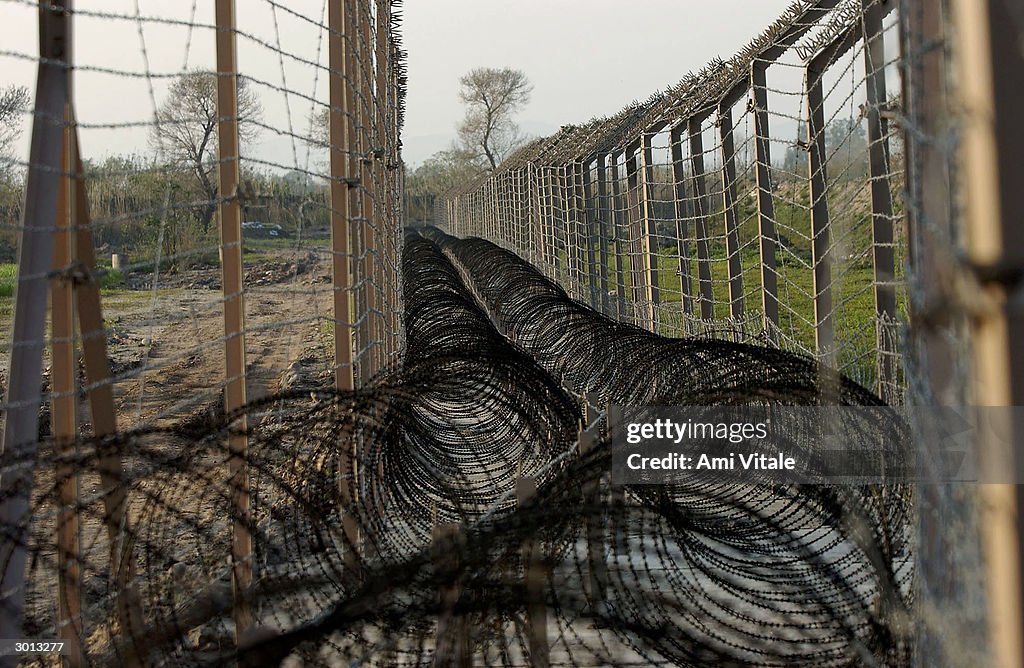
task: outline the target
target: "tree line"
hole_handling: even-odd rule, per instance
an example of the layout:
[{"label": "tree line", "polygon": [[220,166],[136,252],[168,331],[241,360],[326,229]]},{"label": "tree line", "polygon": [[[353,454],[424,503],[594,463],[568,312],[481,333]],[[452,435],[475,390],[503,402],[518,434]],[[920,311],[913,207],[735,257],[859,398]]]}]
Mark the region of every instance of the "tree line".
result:
[{"label": "tree line", "polygon": [[[136,257],[203,257],[191,251],[217,246],[217,231],[214,222],[220,195],[217,174],[217,136],[216,73],[191,70],[174,79],[157,109],[157,122],[149,129],[148,153],[112,156],[102,161],[87,161],[85,167],[92,217],[99,222],[95,231],[97,244],[115,251],[134,253]],[[529,102],[534,87],[522,71],[506,68],[475,68],[460,78],[459,97],[465,112],[452,143],[409,172],[406,179],[406,216],[412,222],[433,219],[435,203],[453,189],[494,169],[528,139],[516,124],[516,116]],[[283,174],[253,169],[243,161],[243,220],[281,226],[285,230],[328,225],[326,182],[298,172]],[[32,99],[26,87],[9,86],[0,90],[0,263],[13,261],[23,193],[24,166],[12,156]],[[825,140],[831,176],[844,180],[860,178],[867,174],[867,144],[863,119],[837,118],[828,124]],[[263,126],[261,102],[244,77],[238,79],[239,134],[244,147],[258,140]],[[807,162],[806,146],[798,139],[788,147],[772,178],[779,184],[806,178]],[[312,145],[327,145],[327,109],[312,119]],[[807,130],[801,124],[796,137],[804,139]],[[738,150],[737,158],[740,163],[750,158]],[[738,164],[740,174],[750,165]],[[740,136],[737,146],[747,144]]]},{"label": "tree line", "polygon": [[[100,249],[128,253],[139,260],[158,256],[171,259],[171,266],[210,261],[210,251],[218,244],[218,231],[214,222],[221,195],[217,175],[218,120],[216,98],[217,74],[197,70],[184,73],[171,83],[157,110],[156,122],[149,129],[147,152],[83,161],[95,242]],[[241,201],[244,220],[280,226],[287,232],[303,227],[317,227],[328,224],[326,184],[300,172],[277,173],[249,167],[243,159]],[[20,224],[25,170],[14,154],[15,145],[23,132],[32,99],[25,87],[9,86],[0,91],[0,263],[13,261],[16,253],[17,229]],[[244,78],[238,78],[239,135],[243,147],[257,141],[263,124],[260,100]]]}]

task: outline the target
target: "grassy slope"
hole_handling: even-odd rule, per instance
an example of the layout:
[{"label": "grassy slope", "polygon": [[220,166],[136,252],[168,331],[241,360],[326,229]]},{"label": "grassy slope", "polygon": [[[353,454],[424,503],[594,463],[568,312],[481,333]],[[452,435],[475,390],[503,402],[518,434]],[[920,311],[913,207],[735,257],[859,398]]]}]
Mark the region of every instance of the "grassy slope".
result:
[{"label": "grassy slope", "polygon": [[[854,180],[829,189],[828,198],[831,221],[833,319],[840,367],[865,382],[873,383],[876,339],[870,191],[866,181]],[[814,292],[811,247],[811,218],[806,188],[782,185],[774,197],[776,230],[781,242],[776,254],[781,328],[790,345],[812,351],[815,347],[814,324]],[[762,284],[756,203],[752,196],[740,199],[738,210],[738,231],[745,319],[759,321],[762,316]],[[680,266],[674,236],[668,230],[675,224],[669,221],[661,224],[657,266],[663,321],[679,322],[671,313],[682,313]],[[718,207],[709,215],[711,240],[709,245],[715,320],[724,320],[730,316],[728,269],[728,255],[726,251],[724,213],[720,199],[711,199]],[[691,291],[698,291],[698,265],[695,244],[691,243],[689,248]],[[906,291],[897,289],[898,313],[906,317]],[[615,273],[614,246],[609,246],[609,275],[614,291]],[[626,292],[630,295],[630,259],[627,255],[624,262]],[[902,245],[903,235],[897,232],[897,265],[906,253]],[[901,216],[898,198],[895,198],[897,227]],[[681,332],[670,328],[662,333],[678,336]],[[902,268],[897,266],[897,280],[902,276]],[[565,267],[564,252],[560,257]]]}]

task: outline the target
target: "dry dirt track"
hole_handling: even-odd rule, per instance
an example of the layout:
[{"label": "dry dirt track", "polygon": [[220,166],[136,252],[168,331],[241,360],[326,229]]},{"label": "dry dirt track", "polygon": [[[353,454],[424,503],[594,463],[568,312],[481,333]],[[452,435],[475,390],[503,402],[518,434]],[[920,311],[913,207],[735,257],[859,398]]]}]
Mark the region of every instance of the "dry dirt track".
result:
[{"label": "dry dirt track", "polygon": [[[129,275],[127,289],[104,295],[104,314],[108,332],[108,349],[115,377],[114,386],[118,425],[121,431],[144,426],[166,427],[204,421],[211,412],[221,410],[224,375],[224,319],[218,269],[199,269],[158,277],[158,290],[151,289],[152,276]],[[330,377],[324,319],[330,315],[331,295],[328,263],[313,254],[272,251],[246,271],[246,344],[249,398],[254,399],[285,387],[314,386]],[[31,584],[26,594],[26,628],[51,638],[57,578],[52,566],[55,525],[50,503],[41,498],[55,484],[52,466],[38,466],[33,485],[35,504],[32,539],[41,558],[29,574]],[[85,513],[81,528],[83,558],[96,565],[106,563],[107,541],[96,502],[101,490],[98,477],[89,473],[78,480],[82,499],[92,499],[95,513]],[[106,597],[105,584],[88,568],[82,583],[85,609]],[[211,526],[224,519],[204,502],[195,508]],[[135,526],[144,500],[136,495],[129,500],[129,522]],[[81,401],[80,424],[89,433],[88,402]],[[130,457],[124,462],[129,476],[138,472],[140,463]],[[165,439],[161,442],[168,448],[188,447],[185,440]],[[43,425],[49,425],[49,406],[43,408]],[[103,637],[92,637],[89,644],[102,643]]]},{"label": "dry dirt track", "polygon": [[[160,280],[160,291],[144,290],[142,295],[125,306],[105,306],[105,315],[115,334],[110,339],[110,353],[120,377],[115,386],[120,427],[125,428],[147,424],[164,426],[220,407],[224,377],[224,326],[222,297],[216,270],[198,270]],[[296,260],[282,252],[267,258],[267,262],[246,269],[246,347],[249,399],[258,398],[278,389],[283,376],[300,365],[306,376],[327,372],[326,341],[321,332],[324,320],[330,313],[329,265],[312,253]]]}]

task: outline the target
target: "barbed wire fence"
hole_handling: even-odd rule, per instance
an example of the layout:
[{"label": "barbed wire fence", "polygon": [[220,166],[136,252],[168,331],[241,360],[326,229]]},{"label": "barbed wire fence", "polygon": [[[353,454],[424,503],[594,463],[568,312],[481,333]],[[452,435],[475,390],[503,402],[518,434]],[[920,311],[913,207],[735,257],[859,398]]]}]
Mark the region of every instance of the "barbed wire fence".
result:
[{"label": "barbed wire fence", "polygon": [[835,361],[836,366],[895,401],[901,396],[903,371],[894,347],[905,282],[897,272],[906,244],[897,194],[903,189],[903,147],[893,119],[901,92],[896,3],[803,3],[798,3],[740,53],[727,61],[717,60],[668,89],[611,117],[572,127],[524,147],[493,174],[446,200],[440,215],[457,234],[484,233],[525,253],[537,247],[533,257],[549,276],[561,278],[574,296],[603,310],[669,335],[720,335],[770,342]]},{"label": "barbed wire fence", "polygon": [[[201,24],[198,4],[182,19],[39,6],[45,56],[29,60],[45,73],[34,111],[36,136],[50,136],[48,163],[37,150],[19,163],[27,172],[24,220],[8,228],[21,236],[14,321],[42,324],[39,295],[54,295],[51,337],[38,330],[13,341],[1,469],[4,635],[62,639],[68,664],[273,664],[291,658],[315,664],[430,665],[698,665],[709,662],[847,664],[858,652],[906,663],[911,568],[905,528],[909,496],[853,488],[794,493],[781,514],[768,487],[753,495],[719,484],[627,491],[611,489],[608,404],[657,385],[672,402],[691,403],[731,378],[748,379],[723,391],[725,399],[749,400],[751,375],[776,368],[778,385],[812,406],[821,399],[816,368],[801,356],[702,345],[702,357],[633,326],[615,330],[596,312],[582,310],[518,259],[426,231],[401,241],[391,206],[402,185],[388,170],[400,120],[401,58],[391,29],[388,79],[396,87],[381,113],[379,40],[389,7],[352,1],[299,11],[266,2],[267,21],[233,15],[231,2],[214,3],[214,23]],[[124,162],[77,167],[73,147],[89,133],[182,127],[197,117],[217,152],[210,159],[168,160],[177,137],[152,143],[156,158],[146,171]],[[145,120],[68,120],[50,110],[70,73],[140,83]],[[91,20],[113,33],[120,22],[139,33],[139,69],[85,63],[69,69],[62,34]],[[116,252],[126,286],[102,284],[87,255],[97,240],[81,238],[81,282],[61,282],[71,251],[54,265],[29,251],[66,229],[97,234]],[[188,55],[161,70],[150,26],[179,28],[186,55],[210,37],[209,65],[195,73]],[[549,312],[530,299],[507,299],[524,310],[516,314],[492,298],[497,292],[532,286],[559,307]],[[290,162],[257,155],[245,117],[260,131],[282,138]],[[398,304],[388,296],[402,290],[401,359],[384,354]],[[590,355],[565,355],[556,338],[569,327]],[[200,103],[183,114],[165,104],[176,86]],[[48,179],[55,192],[76,191],[45,212],[38,193]],[[285,184],[247,172],[246,164],[287,169]],[[876,399],[845,381],[836,396],[853,404]],[[621,368],[606,369],[602,350],[611,342],[622,351]],[[50,387],[38,389],[44,351],[51,350]],[[89,399],[91,425],[73,422],[79,399]],[[497,317],[529,336],[517,344],[496,326]],[[71,298],[79,300],[77,337],[66,316]],[[284,282],[266,275],[284,251]],[[245,69],[261,53],[269,53],[269,68]],[[49,425],[40,431],[40,404],[49,400]],[[76,373],[75,346],[83,348],[84,374]],[[738,552],[757,565],[736,572]],[[273,216],[296,216],[302,224],[278,224]],[[506,268],[523,282],[501,286]],[[694,359],[715,356],[714,373]],[[223,235],[211,244],[203,224]],[[129,243],[148,224],[152,236]],[[289,49],[290,34],[309,51]],[[319,224],[331,233],[316,244]]]},{"label": "barbed wire fence", "polygon": [[[237,7],[229,0],[143,10],[138,3],[37,2],[4,0],[3,14],[31,36],[38,26],[38,53],[30,37],[5,43],[0,59],[13,84],[28,84],[37,69],[34,99],[18,119],[31,127],[30,145],[5,155],[2,238],[6,268],[0,326],[15,333],[5,345],[3,468],[0,478],[0,518],[4,528],[0,637],[17,639],[33,633],[65,641],[72,665],[82,665],[106,635],[121,638],[121,661],[147,663],[142,631],[154,618],[138,575],[153,566],[134,559],[155,496],[130,492],[149,455],[114,446],[90,461],[82,438],[120,440],[120,434],[168,428],[201,430],[236,415],[209,477],[178,482],[209,502],[178,510],[215,524],[228,517],[231,538],[220,557],[231,575],[235,639],[256,622],[245,592],[254,584],[253,516],[260,472],[250,465],[251,429],[291,409],[265,397],[324,385],[351,392],[397,361],[402,344],[400,279],[402,163],[399,134],[404,112],[404,57],[399,36],[400,5],[392,0],[288,3],[266,0]],[[155,445],[154,458],[175,457],[183,442],[170,438]],[[162,559],[184,561],[169,550]]]},{"label": "barbed wire fence", "polygon": [[[1012,342],[1019,338],[1019,287],[994,266],[1013,272],[1021,263],[1010,235],[1019,234],[1019,202],[1004,189],[1021,171],[1006,158],[1021,147],[1011,121],[1021,102],[1010,69],[1020,62],[1023,23],[1013,2],[797,2],[746,48],[619,112],[530,142],[497,168],[436,201],[434,219],[455,236],[481,236],[523,256],[575,299],[613,318],[665,335],[758,342],[810,355],[858,380],[892,405],[1021,405],[1022,370]],[[934,483],[919,488],[918,659],[922,665],[970,665],[986,655],[1010,664],[1020,661],[1020,598],[995,584],[1018,578],[1020,528],[1010,517],[1018,505],[1006,487]],[[917,424],[917,442],[923,453],[939,452],[932,425]],[[998,306],[977,310],[982,294],[997,294]],[[981,461],[991,461],[987,443],[973,443]]]},{"label": "barbed wire fence", "polygon": [[[776,402],[803,406],[962,401],[966,391],[1010,406],[1019,387],[1000,381],[996,368],[967,364],[972,351],[1015,363],[999,321],[1013,323],[1014,259],[978,253],[967,263],[955,230],[960,220],[1011,221],[1014,207],[962,215],[955,200],[958,122],[943,87],[952,50],[943,4],[799,2],[746,52],[617,115],[537,142],[438,211],[451,232],[486,235],[506,247],[426,229],[400,232],[402,58],[393,3],[350,0],[303,6],[260,2],[236,16],[232,2],[185,6],[178,17],[3,0],[41,26],[40,52],[6,50],[0,57],[39,69],[31,152],[11,164],[25,173],[23,218],[2,230],[20,236],[0,478],[3,582],[0,636],[61,638],[71,665],[363,664],[376,665],[846,665],[973,664],[988,651],[984,605],[998,600],[1011,626],[993,626],[992,653],[1013,654],[1013,540],[1011,486],[983,499],[995,515],[979,523],[974,491],[961,485],[789,486],[704,482],[653,487],[610,485],[610,405],[757,402],[769,381]],[[127,160],[78,163],[78,143],[149,133],[203,119],[215,156],[171,161],[173,140],[153,141],[147,170]],[[91,22],[109,40],[122,25],[139,38],[138,67],[70,58],[70,24],[85,34]],[[140,85],[142,106],[100,104],[98,119],[86,116],[88,95],[71,95],[70,76],[105,93],[128,81]],[[880,441],[898,449],[902,424],[871,424],[849,435],[853,449]],[[996,45],[1011,70],[1017,57],[1005,33],[968,35],[980,51]],[[258,153],[257,132],[282,139],[285,158]],[[167,104],[176,87],[201,102],[183,115]],[[94,269],[96,248],[118,254],[119,272]],[[178,30],[166,68],[156,28]],[[1006,558],[982,564],[979,533]],[[961,22],[979,8],[1003,5],[972,0],[956,6]],[[986,170],[1008,147],[989,141],[1000,150],[974,156]],[[823,377],[818,361],[837,365],[847,376]],[[982,291],[995,297],[981,313],[970,302]],[[972,318],[996,328],[966,336]],[[993,91],[978,90],[981,110]]]}]

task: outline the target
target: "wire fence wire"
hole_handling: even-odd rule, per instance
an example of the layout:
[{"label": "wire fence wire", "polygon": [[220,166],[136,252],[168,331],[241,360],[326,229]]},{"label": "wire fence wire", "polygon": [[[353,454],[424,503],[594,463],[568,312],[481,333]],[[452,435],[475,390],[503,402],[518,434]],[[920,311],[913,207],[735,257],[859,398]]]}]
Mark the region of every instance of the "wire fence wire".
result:
[{"label": "wire fence wire", "polygon": [[[1021,376],[1014,342],[987,338],[994,331],[1013,331],[1019,284],[993,277],[1021,263],[1012,241],[1019,228],[1019,197],[994,192],[1019,179],[1013,156],[1020,150],[1012,70],[1020,63],[1024,24],[1013,2],[836,1],[795,3],[745,49],[605,118],[593,119],[528,143],[496,169],[435,202],[434,220],[453,235],[483,237],[524,257],[570,296],[614,320],[665,336],[761,343],[810,356],[863,383],[888,404],[964,406],[1020,404]],[[1019,600],[996,584],[1018,576],[1020,560],[996,544],[998,536],[1017,535],[1017,510],[998,489],[943,482],[933,470],[934,484],[923,485],[916,499],[919,593],[914,609],[919,665],[974,665],[993,651],[1011,663],[1019,660],[1019,623]],[[916,424],[916,444],[922,453],[936,453],[929,425]],[[992,290],[1005,297],[1004,307],[979,306],[980,295]],[[982,535],[997,554],[991,562],[983,558]],[[985,443],[972,444],[983,461]]]},{"label": "wire fence wire", "polygon": [[[777,404],[805,406],[964,402],[971,339],[954,201],[956,126],[944,95],[950,49],[940,3],[798,2],[743,52],[618,113],[533,142],[489,175],[437,204],[440,228],[402,229],[401,125],[404,76],[397,4],[362,0],[308,4],[198,2],[147,15],[136,5],[94,7],[1,0],[26,27],[41,23],[39,52],[14,42],[0,53],[13,72],[39,70],[31,142],[5,156],[2,234],[18,238],[18,264],[5,264],[0,317],[13,322],[0,459],[0,638],[60,639],[70,665],[375,665],[443,666],[970,665],[986,652],[980,558],[974,491],[961,485],[739,485],[715,480],[657,487],[611,485],[611,405]],[[859,425],[847,434],[851,450],[885,444],[899,460],[906,432],[926,429],[898,422]],[[128,34],[138,53],[88,49]]]},{"label": "wire fence wire", "polygon": [[906,284],[901,269],[907,246],[899,194],[904,190],[903,143],[896,123],[902,87],[897,3],[879,2],[797,3],[746,48],[728,61],[715,61],[671,87],[608,118],[596,119],[527,145],[495,171],[438,203],[437,218],[456,234],[482,234],[526,255],[569,289],[571,295],[608,313],[668,335],[710,335],[772,342],[819,357],[882,393],[890,401],[901,402],[905,385],[901,360],[894,347],[900,318],[905,319]]},{"label": "wire fence wire", "polygon": [[[5,394],[2,487],[2,638],[41,636],[65,640],[73,664],[111,661],[110,648],[122,643],[122,661],[147,663],[141,632],[162,620],[146,602],[145,572],[173,554],[156,557],[144,535],[166,521],[167,545],[192,531],[216,551],[203,575],[180,590],[192,594],[216,585],[220,566],[228,562],[238,638],[256,619],[242,601],[264,545],[249,520],[261,512],[261,471],[247,448],[259,448],[258,426],[291,413],[287,403],[266,398],[323,384],[351,392],[397,362],[401,346],[401,140],[406,80],[400,34],[401,4],[390,0],[292,3],[197,0],[159,7],[123,0],[115,3],[3,0],[0,12],[11,29],[0,54],[4,90],[16,101],[0,118],[0,328],[15,335],[1,342],[0,384]],[[206,424],[223,424],[226,415],[237,415],[223,453],[200,445]],[[126,434],[156,434],[145,453],[122,446]],[[178,598],[159,602],[173,611]]]},{"label": "wire fence wire", "polygon": [[[522,259],[484,240],[460,240],[431,229],[407,233],[402,262],[407,347],[402,362],[356,390],[341,393],[315,381],[249,404],[244,411],[205,421],[126,431],[110,439],[81,439],[74,454],[48,440],[35,450],[5,451],[5,470],[36,460],[57,462],[57,470],[39,466],[30,510],[36,521],[18,527],[32,556],[32,597],[52,594],[46,575],[63,569],[47,526],[70,471],[90,481],[112,448],[132,463],[121,482],[132,510],[118,562],[133,564],[136,591],[127,602],[112,580],[103,541],[91,542],[71,560],[91,588],[79,631],[90,661],[101,664],[130,663],[143,651],[150,662],[177,665],[309,663],[315,665],[432,665],[701,666],[710,664],[841,666],[865,657],[884,665],[910,665],[912,603],[911,495],[905,486],[737,485],[712,479],[685,485],[612,487],[609,403],[763,402],[766,370],[774,378],[770,395],[790,405],[878,405],[880,399],[847,378],[825,382],[815,361],[799,354],[734,342],[677,340],[614,321],[573,299]],[[253,539],[255,578],[240,594],[254,618],[250,633],[234,639],[238,601],[232,597],[231,524],[242,519]],[[243,415],[250,418],[247,489],[253,504],[241,517],[234,501],[239,481],[223,475]],[[82,496],[76,508],[86,527],[107,521],[100,494]],[[877,443],[877,424],[849,436],[853,448]],[[117,622],[122,604],[138,611],[129,627]],[[351,461],[338,454],[354,444]]]}]

